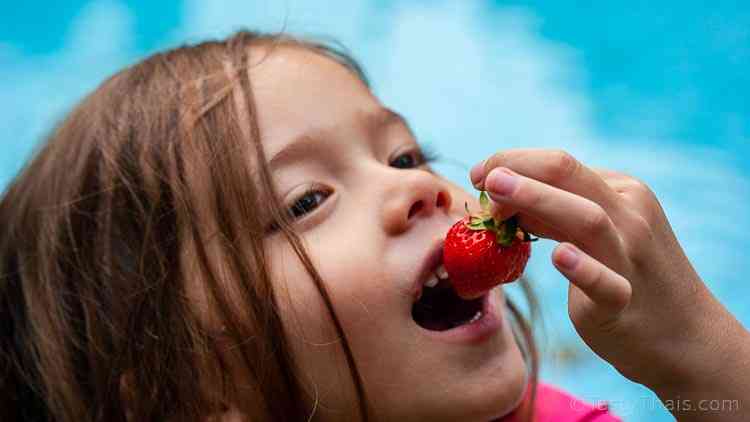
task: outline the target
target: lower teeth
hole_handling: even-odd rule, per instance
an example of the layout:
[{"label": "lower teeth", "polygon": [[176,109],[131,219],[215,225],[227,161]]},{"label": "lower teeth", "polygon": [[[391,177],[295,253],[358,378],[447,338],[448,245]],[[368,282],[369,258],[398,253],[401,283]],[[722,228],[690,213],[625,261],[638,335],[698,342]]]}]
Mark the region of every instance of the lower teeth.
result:
[{"label": "lower teeth", "polygon": [[477,312],[468,323],[472,323],[478,321],[483,315],[482,310],[478,311]]}]

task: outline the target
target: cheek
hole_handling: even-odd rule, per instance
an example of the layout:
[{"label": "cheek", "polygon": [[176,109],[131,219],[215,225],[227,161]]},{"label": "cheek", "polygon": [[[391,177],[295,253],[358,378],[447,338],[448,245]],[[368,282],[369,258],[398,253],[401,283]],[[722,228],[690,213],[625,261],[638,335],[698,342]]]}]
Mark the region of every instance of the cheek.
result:
[{"label": "cheek", "polygon": [[[272,271],[271,275],[274,285],[274,293],[279,307],[279,311],[292,355],[295,359],[299,370],[298,376],[311,406],[313,400],[318,400],[318,413],[323,409],[353,415],[356,409],[353,405],[357,403],[355,391],[340,338],[322,294],[293,251],[277,249],[271,256]],[[326,285],[329,296],[335,305],[339,319],[347,333],[352,331],[345,325],[352,320],[350,307],[337,305],[342,301],[341,297],[350,294],[346,289],[337,288],[329,279],[325,269],[319,268],[320,275]]]},{"label": "cheek", "polygon": [[[393,318],[395,303],[393,281],[384,276],[362,270],[365,266],[362,259],[354,256],[347,257],[345,264],[339,257],[328,259],[317,259],[311,256],[318,270],[341,327],[346,334],[352,349],[368,349],[367,345],[380,336],[385,334],[386,327]],[[292,252],[285,252],[283,270],[273,274],[274,287],[284,325],[298,345],[298,353],[306,359],[312,354],[318,354],[330,361],[335,349],[341,349],[339,337],[330,311],[323,297],[324,293],[318,289],[315,282]]]}]

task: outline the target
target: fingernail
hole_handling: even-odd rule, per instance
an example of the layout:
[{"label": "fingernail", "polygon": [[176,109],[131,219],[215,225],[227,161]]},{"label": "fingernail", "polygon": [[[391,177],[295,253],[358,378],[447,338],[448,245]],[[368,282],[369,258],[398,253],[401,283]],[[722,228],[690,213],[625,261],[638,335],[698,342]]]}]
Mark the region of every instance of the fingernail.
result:
[{"label": "fingernail", "polygon": [[492,195],[493,194],[497,196],[508,196],[515,190],[518,180],[516,176],[505,172],[504,169],[496,168],[489,173],[485,179],[485,190]]},{"label": "fingernail", "polygon": [[470,178],[472,183],[475,188],[479,189],[481,187],[478,182],[481,182],[481,177],[483,173],[484,167],[487,160],[485,160],[475,165],[474,165],[470,171]]},{"label": "fingernail", "polygon": [[577,264],[579,260],[579,256],[577,252],[573,248],[569,246],[563,246],[557,255],[557,263],[564,268],[568,270],[573,270]]}]

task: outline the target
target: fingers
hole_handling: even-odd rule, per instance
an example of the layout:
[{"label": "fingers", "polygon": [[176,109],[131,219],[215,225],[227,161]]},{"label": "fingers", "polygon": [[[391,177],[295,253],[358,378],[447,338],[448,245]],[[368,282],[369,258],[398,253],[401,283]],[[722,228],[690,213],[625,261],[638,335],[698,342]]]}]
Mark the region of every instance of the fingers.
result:
[{"label": "fingers", "polygon": [[582,291],[594,303],[594,309],[588,311],[603,312],[610,315],[619,313],[629,304],[632,292],[631,284],[622,276],[586,254],[570,243],[560,243],[552,253],[552,261],[555,266],[568,280]]},{"label": "fingers", "polygon": [[497,153],[473,168],[470,176],[473,184],[480,190],[484,188],[485,178],[493,168],[506,167],[524,176],[532,178],[589,199],[599,204],[608,212],[615,208],[618,200],[617,194],[603,179],[601,175],[581,163],[565,151],[537,149],[517,149]]},{"label": "fingers", "polygon": [[557,230],[553,227],[539,219],[526,214],[518,214],[519,210],[507,204],[499,203],[495,201],[490,201],[491,215],[498,221],[504,221],[512,216],[516,215],[519,223],[525,231],[538,237],[553,239],[560,241],[567,240],[567,235]]},{"label": "fingers", "polygon": [[596,258],[618,269],[616,263],[622,262],[620,237],[612,221],[605,210],[595,202],[572,193],[518,174],[504,168],[495,168],[487,175],[484,187],[492,200],[519,210],[520,212],[540,221],[556,231],[565,234],[564,238],[555,237],[555,240],[562,241],[568,240],[580,245],[584,250]]},{"label": "fingers", "polygon": [[593,171],[599,175],[610,187],[614,191],[619,194],[622,194],[627,191],[628,187],[633,179],[629,176],[622,173],[607,169],[596,168],[592,168],[592,172]]},{"label": "fingers", "polygon": [[[648,221],[656,221],[654,218],[660,219],[663,214],[663,211],[655,194],[644,182],[632,176],[623,173],[605,169],[595,169],[596,172],[601,175],[607,184],[622,198],[625,205],[629,212],[622,212],[618,219],[618,227],[624,232],[628,232],[633,223],[633,214],[643,217]],[[619,224],[621,221],[625,224]]]},{"label": "fingers", "polygon": [[603,168],[593,167],[592,170],[606,180],[609,179],[621,179],[632,178],[629,176],[624,173],[609,169]]},{"label": "fingers", "polygon": [[490,205],[491,215],[499,221],[503,221],[519,212],[517,209],[507,204],[497,203],[499,202],[490,201]]}]

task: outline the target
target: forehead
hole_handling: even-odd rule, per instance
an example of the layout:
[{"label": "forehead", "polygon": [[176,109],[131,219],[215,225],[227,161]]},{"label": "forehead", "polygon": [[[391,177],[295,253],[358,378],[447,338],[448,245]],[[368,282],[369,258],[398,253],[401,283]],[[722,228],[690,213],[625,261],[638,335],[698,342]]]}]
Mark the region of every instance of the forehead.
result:
[{"label": "forehead", "polygon": [[363,82],[357,78],[353,72],[338,62],[321,54],[300,47],[282,46],[271,51],[267,48],[256,48],[252,55],[250,73],[250,78],[256,106],[257,122],[268,151],[277,149],[275,144],[293,139],[308,132],[323,128],[329,128],[350,123],[360,114],[374,111],[380,108],[378,101]]}]

